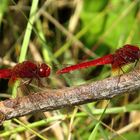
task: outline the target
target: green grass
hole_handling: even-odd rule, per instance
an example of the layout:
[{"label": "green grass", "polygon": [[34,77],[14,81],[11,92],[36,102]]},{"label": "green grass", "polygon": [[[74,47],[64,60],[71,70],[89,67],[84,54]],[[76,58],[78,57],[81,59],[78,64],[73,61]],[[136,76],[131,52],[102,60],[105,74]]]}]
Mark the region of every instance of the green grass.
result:
[{"label": "green grass", "polygon": [[[96,67],[85,70],[75,71],[69,74],[62,76],[58,76],[54,73],[65,64],[74,64],[83,61],[97,58],[113,52],[127,43],[138,45],[140,45],[140,25],[139,15],[140,9],[139,10],[140,4],[139,0],[131,1],[133,0],[112,0],[110,1],[106,0],[102,1],[96,0],[93,1],[85,0],[83,2],[76,0],[77,3],[70,4],[70,1],[55,1],[51,0],[46,2],[42,1],[34,0],[30,2],[26,2],[22,0],[17,3],[13,0],[7,1],[2,0],[0,7],[0,47],[1,45],[0,52],[1,57],[17,63],[26,60],[33,60],[36,58],[36,54],[39,54],[41,60],[42,60],[50,65],[52,69],[52,73],[49,79],[45,79],[50,88],[61,88],[67,86],[80,85],[80,84],[103,79],[111,75],[110,66]],[[10,138],[17,139],[27,139],[27,136],[35,138],[54,140],[68,139],[81,140],[105,139],[107,140],[110,138],[122,140],[135,138],[137,140],[140,138],[139,131],[140,98],[137,90],[136,94],[135,94],[116,97],[108,102],[104,101],[95,102],[81,106],[72,110],[71,113],[68,108],[65,112],[60,110],[51,112],[47,120],[41,119],[41,120],[35,115],[31,115],[15,119],[9,121],[5,121],[0,129],[0,137],[5,140]],[[0,92],[12,93],[11,89],[5,86],[4,82],[0,80]],[[17,87],[15,86],[12,97],[16,97]],[[36,51],[32,53],[30,43],[32,43]],[[51,15],[52,17],[45,16],[45,13]],[[0,67],[6,67],[3,63]],[[57,69],[54,68],[57,64]]]}]

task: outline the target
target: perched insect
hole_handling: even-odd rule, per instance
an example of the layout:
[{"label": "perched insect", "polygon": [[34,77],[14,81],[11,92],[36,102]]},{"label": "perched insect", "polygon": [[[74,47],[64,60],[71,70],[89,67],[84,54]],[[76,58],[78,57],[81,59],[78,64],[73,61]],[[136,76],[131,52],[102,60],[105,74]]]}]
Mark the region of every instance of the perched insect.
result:
[{"label": "perched insect", "polygon": [[[26,78],[30,80],[28,82],[25,87],[25,82],[22,86],[22,89],[27,90],[27,93],[31,93],[27,86],[28,85],[32,82],[33,79],[36,79],[38,82],[38,86],[43,86],[44,88],[44,86],[41,82],[41,78],[44,78],[49,76],[51,71],[50,67],[46,64],[44,63],[38,64],[40,63],[35,63],[31,61],[24,61],[24,62],[16,64],[14,67],[7,69],[1,69],[0,72],[0,78],[6,79],[10,79],[8,84],[13,84],[16,80],[21,79],[23,79]],[[32,98],[32,96],[29,96],[29,98],[33,104],[36,108],[40,109],[40,106],[36,105],[36,98]],[[0,121],[1,121],[5,120],[3,118],[1,119],[0,117]],[[40,116],[42,114],[44,116],[46,116],[41,113],[40,112]]]},{"label": "perched insect", "polygon": [[31,61],[24,61],[24,62],[17,64],[12,68],[6,69],[1,69],[0,72],[0,78],[6,79],[10,79],[9,82],[9,84],[11,84],[15,82],[17,80],[21,78],[21,79],[26,78],[30,79],[29,80],[29,84],[31,83],[33,79],[37,79],[39,85],[40,84],[41,84],[40,78],[47,77],[50,75],[50,71],[51,71],[50,67],[46,64],[45,63],[39,64],[34,63]]},{"label": "perched insect", "polygon": [[101,65],[110,64],[112,65],[112,69],[120,68],[121,70],[121,67],[127,64],[135,62],[139,60],[140,56],[140,49],[136,46],[128,44],[125,45],[121,48],[117,50],[116,51],[114,54],[109,54],[100,58],[93,60],[85,62],[84,62],[74,65],[69,66],[57,71],[56,73],[59,74],[69,73],[71,71],[77,70],[90,67],[93,66],[97,66]]}]

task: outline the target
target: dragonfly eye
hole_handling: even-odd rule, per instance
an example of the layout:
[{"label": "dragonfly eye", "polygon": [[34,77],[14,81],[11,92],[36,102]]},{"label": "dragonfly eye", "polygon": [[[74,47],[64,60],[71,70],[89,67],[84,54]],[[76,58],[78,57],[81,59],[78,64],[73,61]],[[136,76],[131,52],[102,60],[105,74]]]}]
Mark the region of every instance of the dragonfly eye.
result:
[{"label": "dragonfly eye", "polygon": [[44,63],[40,65],[38,73],[39,77],[48,77],[50,74],[50,67],[46,64]]}]

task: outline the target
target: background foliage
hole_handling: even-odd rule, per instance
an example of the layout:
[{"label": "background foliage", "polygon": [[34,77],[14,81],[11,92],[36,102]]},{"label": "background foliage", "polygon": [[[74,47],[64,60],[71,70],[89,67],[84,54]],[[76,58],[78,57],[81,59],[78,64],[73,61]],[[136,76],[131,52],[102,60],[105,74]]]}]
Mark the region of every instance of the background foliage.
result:
[{"label": "background foliage", "polygon": [[[65,86],[79,85],[85,83],[105,78],[111,76],[111,66],[103,66],[90,68],[86,70],[75,71],[64,76],[58,76],[55,74],[56,70],[65,66],[62,64],[75,64],[83,61],[97,58],[113,52],[117,49],[128,43],[131,44],[139,45],[140,31],[140,0],[96,0],[92,1],[86,0],[49,0],[45,1],[41,0],[26,1],[22,0],[1,0],[0,9],[0,67],[3,68],[10,67],[15,62],[17,63],[26,60],[43,61],[49,64],[52,68],[52,72],[51,77],[43,81],[51,88],[61,88]],[[140,122],[139,118],[140,114],[138,109],[140,106],[139,102],[140,100],[139,94],[133,94],[115,98],[110,101],[105,101],[95,102],[72,109],[74,110],[66,109],[66,113],[59,111],[48,112],[44,114],[49,118],[45,121],[37,115],[32,115],[4,122],[0,129],[0,135],[1,139],[38,139],[39,136],[42,139],[61,140],[70,139],[76,140],[113,139],[128,139],[126,140],[133,139],[137,140],[140,139],[139,126]],[[12,92],[12,88],[8,88],[7,83],[9,81],[1,78],[0,83],[1,101],[14,95],[16,95],[16,90]],[[8,60],[7,64],[2,60]]]}]

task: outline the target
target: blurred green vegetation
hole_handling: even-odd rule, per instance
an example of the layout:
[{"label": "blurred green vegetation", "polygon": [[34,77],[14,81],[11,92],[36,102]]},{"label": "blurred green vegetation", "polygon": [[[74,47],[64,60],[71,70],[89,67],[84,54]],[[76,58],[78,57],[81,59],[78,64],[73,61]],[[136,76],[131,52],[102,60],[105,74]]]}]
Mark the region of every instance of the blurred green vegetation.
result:
[{"label": "blurred green vegetation", "polygon": [[[111,67],[109,66],[93,67],[86,70],[75,71],[69,74],[62,76],[58,76],[55,74],[56,70],[62,67],[66,64],[75,64],[83,61],[97,58],[113,52],[127,43],[140,46],[140,0],[96,0],[92,1],[86,0],[54,0],[40,1],[36,0],[30,1],[18,0],[20,1],[8,0],[1,0],[0,9],[0,59],[5,59],[9,61],[8,66],[2,61],[0,66],[1,68],[10,67],[11,62],[20,62],[24,60],[43,61],[49,64],[52,68],[52,73],[50,77],[44,81],[48,84],[50,88],[60,88],[66,86],[78,85],[105,78],[111,76]],[[58,111],[50,112],[49,117],[47,121],[41,120],[36,116],[32,115],[18,119],[23,123],[21,123],[17,120],[5,121],[0,128],[0,137],[4,139],[27,139],[27,137],[34,137],[31,139],[36,139],[37,136],[41,139],[60,140],[64,140],[68,139],[75,140],[113,139],[126,140],[132,139],[139,140],[140,138],[139,132],[140,114],[139,110],[140,106],[139,102],[140,100],[139,94],[133,94],[133,96],[129,95],[114,98],[110,101],[105,101],[95,102],[81,106],[68,113],[68,115]],[[7,84],[8,80],[0,79],[0,93],[8,93],[10,97],[12,90],[8,88]],[[2,95],[1,95],[1,100],[6,99]]]}]

